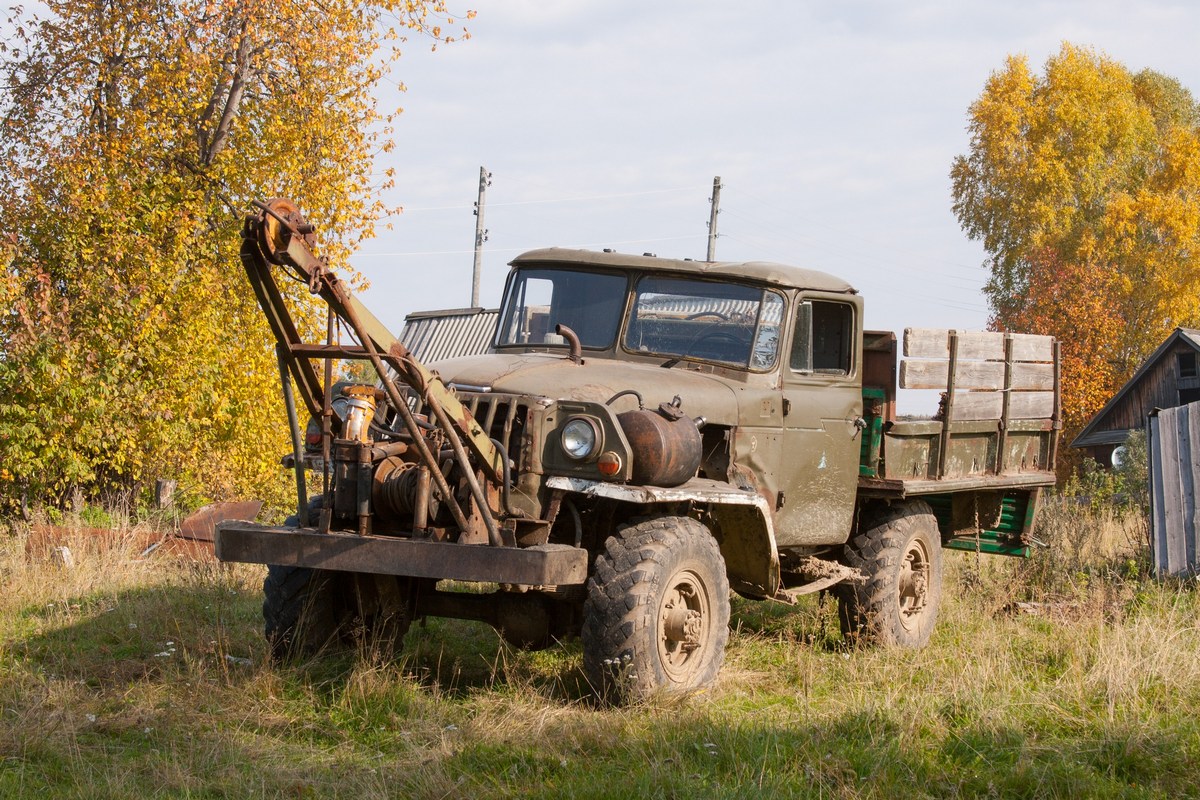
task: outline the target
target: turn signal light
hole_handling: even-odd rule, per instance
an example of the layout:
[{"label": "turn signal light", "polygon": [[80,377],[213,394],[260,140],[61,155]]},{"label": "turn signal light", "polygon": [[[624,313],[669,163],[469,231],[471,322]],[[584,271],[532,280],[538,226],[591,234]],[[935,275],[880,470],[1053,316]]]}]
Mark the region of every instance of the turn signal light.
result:
[{"label": "turn signal light", "polygon": [[606,451],[600,455],[597,461],[597,465],[600,473],[606,477],[611,477],[616,475],[621,470],[622,464],[619,455],[611,451]]}]

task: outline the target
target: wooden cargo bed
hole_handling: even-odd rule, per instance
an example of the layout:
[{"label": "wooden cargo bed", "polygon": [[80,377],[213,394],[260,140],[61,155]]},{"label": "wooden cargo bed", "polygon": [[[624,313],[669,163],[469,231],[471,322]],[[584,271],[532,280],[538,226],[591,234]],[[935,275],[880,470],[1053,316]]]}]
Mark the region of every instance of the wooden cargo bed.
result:
[{"label": "wooden cargo bed", "polygon": [[[1041,489],[1054,485],[1061,412],[1058,344],[1049,336],[922,329],[906,329],[904,336],[904,361],[899,363],[899,388],[942,391],[937,415],[924,419],[895,419],[895,390],[888,376],[896,374],[897,359],[894,335],[869,333],[864,338],[864,435],[858,492],[864,497],[889,498],[923,497],[935,509],[946,546],[1019,555],[1027,552]],[[1007,509],[999,520],[978,522],[981,505]],[[973,509],[973,525],[963,521],[964,508]],[[985,509],[987,520],[996,515]]]}]

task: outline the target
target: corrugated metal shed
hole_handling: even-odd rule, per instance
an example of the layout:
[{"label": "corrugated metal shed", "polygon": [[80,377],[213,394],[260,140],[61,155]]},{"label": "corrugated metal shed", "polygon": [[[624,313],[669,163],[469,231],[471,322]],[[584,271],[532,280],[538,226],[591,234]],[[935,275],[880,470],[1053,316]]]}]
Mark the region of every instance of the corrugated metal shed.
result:
[{"label": "corrugated metal shed", "polygon": [[420,360],[428,363],[450,358],[486,353],[491,345],[498,315],[498,309],[486,309],[477,307],[434,311],[416,312],[406,316],[403,330],[398,338]]},{"label": "corrugated metal shed", "polygon": [[1197,485],[1200,481],[1200,401],[1182,406],[1160,410],[1149,418],[1149,447],[1151,514],[1151,550],[1156,573],[1160,576],[1196,573],[1199,565],[1197,558],[1197,533],[1200,528],[1200,511],[1198,507]]}]

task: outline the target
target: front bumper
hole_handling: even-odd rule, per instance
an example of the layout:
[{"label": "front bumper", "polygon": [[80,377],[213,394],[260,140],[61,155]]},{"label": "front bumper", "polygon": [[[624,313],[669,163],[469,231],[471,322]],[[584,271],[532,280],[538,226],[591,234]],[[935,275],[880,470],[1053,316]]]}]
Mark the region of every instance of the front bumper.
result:
[{"label": "front bumper", "polygon": [[215,538],[216,557],[222,561],[308,567],[329,570],[479,582],[492,582],[535,586],[584,584],[587,579],[588,557],[585,550],[567,545],[550,544],[525,548],[468,545],[391,537],[330,532],[323,534],[312,528],[272,527],[241,521],[230,521],[218,525]]}]

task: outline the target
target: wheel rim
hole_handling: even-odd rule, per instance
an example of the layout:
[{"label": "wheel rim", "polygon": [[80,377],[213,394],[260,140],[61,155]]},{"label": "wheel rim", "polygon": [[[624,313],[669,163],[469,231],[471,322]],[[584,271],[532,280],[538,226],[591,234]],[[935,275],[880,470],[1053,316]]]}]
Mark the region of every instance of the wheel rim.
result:
[{"label": "wheel rim", "polygon": [[658,647],[660,660],[667,675],[672,681],[683,682],[703,661],[702,653],[710,638],[712,622],[712,610],[710,598],[704,583],[697,574],[688,569],[675,575],[671,580],[660,604]]},{"label": "wheel rim", "polygon": [[923,541],[918,538],[910,542],[901,562],[897,590],[900,621],[904,628],[911,631],[918,628],[927,609],[931,563],[928,549]]}]

